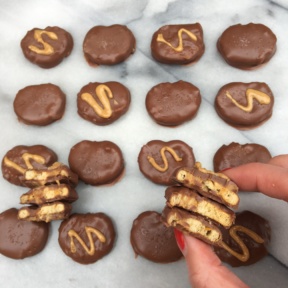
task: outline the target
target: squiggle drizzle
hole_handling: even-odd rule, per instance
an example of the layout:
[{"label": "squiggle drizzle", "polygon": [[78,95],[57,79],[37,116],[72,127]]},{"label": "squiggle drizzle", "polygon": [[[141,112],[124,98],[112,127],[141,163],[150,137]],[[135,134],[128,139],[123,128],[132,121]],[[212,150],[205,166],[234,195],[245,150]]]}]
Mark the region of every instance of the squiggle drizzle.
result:
[{"label": "squiggle drizzle", "polygon": [[246,234],[250,237],[256,242],[260,244],[264,242],[263,238],[262,238],[257,234],[251,230],[245,227],[238,225],[234,225],[236,226],[231,227],[229,231],[230,236],[233,238],[240,247],[242,249],[242,253],[239,253],[234,250],[224,242],[222,241],[220,245],[223,248],[238,259],[243,262],[245,262],[249,259],[250,255],[249,251],[247,247],[244,243],[242,239],[238,236],[237,232],[242,232]]},{"label": "squiggle drizzle", "polygon": [[74,242],[74,238],[76,238],[79,242],[80,244],[87,253],[87,254],[91,256],[95,254],[96,251],[94,242],[92,237],[92,233],[96,235],[100,241],[100,242],[105,243],[106,241],[106,239],[104,235],[98,230],[92,227],[86,226],[85,229],[85,231],[87,235],[89,240],[89,244],[90,248],[88,248],[88,247],[83,240],[76,231],[72,229],[70,230],[69,230],[68,234],[70,238],[70,248],[72,253],[76,253],[77,249],[75,244]]},{"label": "squiggle drizzle", "polygon": [[161,42],[166,44],[170,47],[177,52],[182,52],[184,48],[183,45],[183,41],[182,34],[185,33],[194,41],[196,42],[197,40],[197,38],[195,34],[190,31],[183,28],[181,28],[178,32],[179,45],[176,47],[175,47],[170,43],[165,40],[162,33],[158,34],[157,39],[158,42]]},{"label": "squiggle drizzle", "polygon": [[233,98],[229,92],[230,91],[226,91],[225,95],[234,103],[237,107],[246,112],[251,112],[253,108],[253,99],[255,99],[261,104],[268,104],[271,102],[271,98],[266,93],[253,89],[248,89],[246,90],[247,106],[244,106],[240,104]]},{"label": "squiggle drizzle", "polygon": [[182,158],[178,156],[174,149],[168,146],[164,146],[160,151],[161,156],[164,163],[164,166],[162,167],[160,166],[156,163],[154,158],[150,156],[147,156],[147,158],[150,164],[157,170],[161,172],[165,172],[168,168],[169,167],[167,158],[165,154],[165,151],[168,151],[173,157],[177,162],[182,161]]}]

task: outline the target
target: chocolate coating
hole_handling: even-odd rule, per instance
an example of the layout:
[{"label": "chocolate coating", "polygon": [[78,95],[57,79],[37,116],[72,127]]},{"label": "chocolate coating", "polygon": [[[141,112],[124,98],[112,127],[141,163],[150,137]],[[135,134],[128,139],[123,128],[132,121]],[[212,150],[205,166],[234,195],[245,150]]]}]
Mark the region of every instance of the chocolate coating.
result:
[{"label": "chocolate coating", "polygon": [[[267,220],[256,214],[252,212],[248,211],[244,211],[236,215],[235,225],[240,225],[245,227],[253,231],[259,235],[264,241],[264,243],[257,243],[250,237],[246,234],[242,232],[237,233],[243,241],[247,247],[249,251],[250,255],[249,259],[245,263],[239,260],[228,252],[222,248],[218,247],[214,247],[215,252],[221,260],[229,264],[234,267],[251,265],[259,261],[268,254],[267,247],[270,241],[270,236],[271,232],[269,224]],[[219,227],[222,233],[223,241],[231,247],[231,248],[239,253],[242,253],[242,251],[238,244],[233,240],[229,234],[229,230]]]},{"label": "chocolate coating", "polygon": [[[159,62],[167,64],[189,64],[195,62],[204,54],[205,48],[203,37],[203,31],[202,26],[198,23],[193,24],[167,25],[162,27],[154,33],[152,38],[151,45],[151,52],[154,59]],[[163,39],[159,42],[159,37]],[[192,33],[192,38],[191,36],[190,33]]]},{"label": "chocolate coating", "polygon": [[[23,154],[27,153],[35,156],[40,156],[44,162],[42,163],[39,162],[30,157],[29,162],[33,168],[38,169],[42,169],[46,168],[51,165],[57,160],[57,156],[54,151],[45,146],[41,145],[37,145],[29,146],[20,145],[14,147],[5,154],[2,160],[2,167],[1,165],[3,177],[8,181],[13,184],[21,186],[25,186],[24,175],[25,172],[29,167],[26,166],[23,156]],[[10,165],[10,163],[13,165],[21,167],[20,169],[16,169]]]},{"label": "chocolate coating", "polygon": [[31,62],[43,68],[51,68],[56,66],[61,63],[64,58],[69,56],[73,48],[73,39],[70,33],[61,28],[57,27],[51,27],[49,26],[44,29],[35,28],[27,32],[27,33],[21,42],[21,46],[24,56]]},{"label": "chocolate coating", "polygon": [[[97,125],[106,125],[110,124],[120,118],[124,114],[126,113],[130,105],[131,99],[130,92],[125,86],[120,83],[116,82],[111,82],[99,83],[90,83],[86,85],[82,88],[78,94],[77,100],[78,114],[83,118]],[[92,105],[90,104],[85,100],[83,98],[86,94],[83,93],[89,93],[91,98],[88,99],[89,102],[92,101]],[[108,93],[109,89],[111,92],[111,99]],[[96,90],[98,86],[98,90]]]},{"label": "chocolate coating", "polygon": [[33,256],[42,251],[46,244],[48,238],[49,230],[49,224],[43,222],[41,223],[37,223],[19,220],[17,216],[19,211],[15,208],[12,208],[5,211],[0,214],[0,253],[5,256],[10,258],[17,259],[22,259],[28,257]]},{"label": "chocolate coating", "polygon": [[139,255],[151,261],[158,263],[167,263],[174,262],[178,260],[182,257],[182,253],[178,247],[177,243],[175,239],[173,228],[165,226],[161,220],[161,214],[153,211],[147,211],[140,214],[133,222],[130,235],[130,239],[132,247],[136,255]]},{"label": "chocolate coating", "polygon": [[245,164],[255,162],[263,163],[267,163],[272,157],[270,153],[267,148],[261,145],[253,143],[249,144],[241,144],[233,142],[228,145],[222,145],[216,152],[213,158],[214,171],[216,172],[221,171],[225,169],[239,166]]},{"label": "chocolate coating", "polygon": [[94,185],[99,185],[112,183],[119,178],[124,170],[124,161],[122,153],[119,147],[115,143],[108,141],[99,141],[101,142],[84,140],[78,143],[71,148],[68,159],[71,170],[77,174],[81,180],[87,184]]},{"label": "chocolate coating", "polygon": [[61,90],[58,86],[48,83],[49,84],[34,85],[25,87],[18,92],[14,100],[13,107],[14,105],[14,110],[20,121],[26,124],[30,125],[34,125],[43,126],[48,125],[62,118],[65,110],[66,98],[65,94]]},{"label": "chocolate coating", "polygon": [[[177,168],[184,166],[193,167],[195,160],[193,149],[183,141],[177,140],[166,142],[159,140],[152,140],[142,147],[139,153],[138,158],[139,169],[143,173],[146,178],[157,184],[167,185],[173,185],[174,181],[173,182],[172,176]],[[163,157],[161,155],[161,149],[163,149],[165,158],[167,159],[167,165],[165,165]],[[171,152],[175,152],[176,156],[182,158],[178,161],[172,156]],[[155,164],[154,166],[149,162],[154,158]],[[167,168],[160,172],[159,168]],[[171,149],[170,153],[166,148],[164,147]],[[156,165],[159,166],[158,169],[154,167]],[[148,159],[152,159],[149,161]]]},{"label": "chocolate coating", "polygon": [[84,55],[88,63],[92,65],[114,65],[124,61],[135,51],[136,41],[134,36],[132,32],[125,26],[116,24],[111,26],[96,26],[90,29],[86,35],[83,44],[83,49]]},{"label": "chocolate coating", "polygon": [[146,97],[146,108],[149,114],[158,124],[166,126],[176,126],[181,124],[194,118],[198,111],[199,107],[201,103],[201,97],[200,92],[198,88],[192,84],[184,81],[180,81],[173,83],[161,83],[153,87],[148,93]]},{"label": "chocolate coating", "polygon": [[[216,96],[215,101],[215,107],[216,111],[221,118],[227,123],[236,128],[241,129],[251,129],[256,127],[260,125],[270,118],[272,115],[274,103],[274,97],[272,91],[266,83],[256,82],[247,83],[237,82],[232,82],[221,87]],[[264,100],[269,100],[269,103],[260,103],[258,99],[252,98],[252,111],[246,111],[242,108],[239,108],[227,95],[227,91],[234,100],[245,108],[249,106],[247,94],[248,89],[252,89],[261,93],[265,93],[268,98]]]},{"label": "chocolate coating", "polygon": [[[90,264],[95,262],[109,253],[113,247],[116,235],[112,219],[103,213],[89,213],[85,214],[72,214],[69,219],[64,220],[59,227],[59,236],[58,241],[61,248],[66,255],[75,261],[82,264]],[[69,236],[69,231],[73,230],[78,234],[74,233],[74,236]],[[104,237],[102,240],[96,233],[100,232]],[[71,244],[72,242],[72,238],[75,246],[75,251]],[[89,232],[87,228],[94,229]],[[92,242],[89,239],[89,233],[90,234]],[[79,241],[83,241],[82,245]],[[79,238],[77,239],[76,234]]]},{"label": "chocolate coating", "polygon": [[269,61],[276,51],[276,45],[277,39],[274,33],[266,26],[261,24],[250,23],[246,25],[239,24],[231,26],[224,31],[218,40],[217,45],[218,50],[226,62],[230,65],[237,68],[248,70],[259,66]]}]

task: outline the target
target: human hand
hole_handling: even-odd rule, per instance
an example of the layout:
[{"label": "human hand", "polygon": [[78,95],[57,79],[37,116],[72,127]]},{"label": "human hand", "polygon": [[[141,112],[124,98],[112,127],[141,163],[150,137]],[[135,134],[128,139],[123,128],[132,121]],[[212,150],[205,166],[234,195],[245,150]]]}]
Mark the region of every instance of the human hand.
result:
[{"label": "human hand", "polygon": [[[211,246],[193,237],[186,235],[175,229],[175,234],[179,248],[180,248],[186,260],[188,269],[191,286],[196,288],[209,287],[217,288],[218,287],[239,287],[237,288],[248,287],[239,278],[226,267],[222,265],[221,261],[213,251]],[[250,191],[261,192],[268,196],[286,201],[288,201],[288,155],[282,155],[272,158],[267,164],[257,163],[251,163],[223,171],[227,176],[238,185],[240,191]]]}]

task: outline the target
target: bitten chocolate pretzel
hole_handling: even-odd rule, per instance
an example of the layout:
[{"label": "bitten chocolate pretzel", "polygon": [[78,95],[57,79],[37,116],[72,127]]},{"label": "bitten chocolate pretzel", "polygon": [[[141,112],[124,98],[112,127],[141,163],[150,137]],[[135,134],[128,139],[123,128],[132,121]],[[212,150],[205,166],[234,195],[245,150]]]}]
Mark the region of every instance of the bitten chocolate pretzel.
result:
[{"label": "bitten chocolate pretzel", "polygon": [[75,201],[78,199],[78,195],[76,191],[73,188],[66,184],[51,184],[53,185],[46,186],[42,186],[32,189],[20,197],[20,203],[23,204],[34,204],[41,205],[43,204],[61,200],[70,203]]},{"label": "bitten chocolate pretzel", "polygon": [[175,186],[171,186],[166,189],[165,194],[166,201],[167,206],[171,207],[178,207],[203,216],[211,219],[217,222],[222,225],[226,228],[229,228],[234,222],[235,217],[235,213],[231,210],[225,207],[225,206],[214,201],[201,196],[194,190],[185,187]]},{"label": "bitten chocolate pretzel", "polygon": [[22,182],[25,182],[26,186],[31,187],[35,187],[53,184],[58,183],[56,184],[64,183],[69,184],[75,187],[78,183],[78,178],[77,174],[73,173],[67,166],[59,162],[56,162],[46,169],[30,169],[26,170],[24,174],[24,179],[26,179]]},{"label": "bitten chocolate pretzel", "polygon": [[177,170],[174,179],[177,182],[182,184],[186,187],[194,189],[204,196],[212,199],[229,207],[233,208],[237,208],[239,203],[238,189],[237,185],[233,182],[225,175],[221,173],[217,173],[213,172],[201,167],[201,163],[196,162],[193,168],[181,168]]},{"label": "bitten chocolate pretzel", "polygon": [[222,234],[217,226],[205,220],[204,217],[191,213],[183,209],[177,208],[176,207],[170,208],[167,205],[162,212],[162,220],[167,226],[174,227],[182,231],[213,245],[220,246],[222,242]]},{"label": "bitten chocolate pretzel", "polygon": [[18,214],[18,218],[21,219],[29,221],[37,221],[35,222],[42,221],[49,222],[55,220],[62,220],[68,218],[71,213],[72,208],[71,204],[62,202],[55,202],[51,203],[47,203],[40,206],[30,206],[19,209]]}]

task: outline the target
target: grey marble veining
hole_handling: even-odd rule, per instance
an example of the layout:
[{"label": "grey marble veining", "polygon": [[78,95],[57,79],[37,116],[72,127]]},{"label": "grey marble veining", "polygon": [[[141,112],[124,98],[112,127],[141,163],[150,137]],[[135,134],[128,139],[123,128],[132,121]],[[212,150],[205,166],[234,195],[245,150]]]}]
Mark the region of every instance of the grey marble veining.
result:
[{"label": "grey marble veining", "polygon": [[[142,176],[138,168],[137,157],[142,145],[153,139],[169,140],[180,139],[192,146],[197,160],[211,170],[213,155],[220,146],[234,141],[241,143],[258,143],[266,146],[273,155],[288,154],[288,112],[288,53],[288,2],[284,0],[236,0],[199,1],[179,0],[139,0],[73,1],[0,0],[0,74],[1,78],[0,91],[0,155],[1,159],[9,149],[17,145],[45,144],[57,153],[60,161],[66,163],[70,148],[79,141],[86,139],[99,141],[104,140],[114,141],[122,149],[126,164],[125,176],[118,184],[107,187],[92,187],[81,183],[77,188],[80,199],[74,204],[73,212],[105,212],[114,219],[118,236],[115,246],[110,254],[95,264],[86,266],[75,263],[62,252],[58,244],[58,222],[53,223],[47,247],[40,254],[20,261],[12,260],[0,255],[0,273],[1,285],[8,287],[87,287],[140,287],[168,287],[189,287],[186,267],[183,260],[173,264],[163,265],[155,264],[139,257],[135,260],[129,239],[132,222],[143,210],[154,210],[161,211],[165,202],[163,195],[165,188],[151,183]],[[252,287],[288,287],[287,269],[282,263],[288,265],[287,203],[252,193],[241,194],[241,210],[250,209],[268,218],[273,228],[272,241],[270,249],[271,255],[255,265],[232,270]],[[225,124],[217,115],[213,105],[215,96],[220,86],[233,81],[251,82],[256,81],[266,82],[271,88],[275,97],[274,113],[271,119],[258,128],[247,131],[239,131]],[[222,31],[233,24],[250,22],[263,23],[270,27],[278,37],[277,52],[268,64],[260,69],[246,72],[228,66],[217,52],[216,42]],[[145,97],[151,87],[161,82],[173,82],[179,80],[188,81],[199,87],[203,99],[197,118],[176,128],[161,127],[153,122],[145,110]],[[151,35],[161,26],[167,24],[191,23],[200,22],[203,28],[206,48],[205,53],[198,63],[188,66],[171,66],[157,63],[152,58],[150,52]],[[77,113],[76,96],[80,89],[89,82],[102,82],[112,80],[119,81],[131,89],[132,103],[127,114],[111,125],[103,127],[96,126],[80,118]],[[90,67],[83,58],[82,43],[87,30],[96,25],[109,25],[117,23],[128,25],[135,35],[137,42],[136,52],[125,62],[113,67]],[[13,101],[18,90],[29,85],[49,82],[59,85],[68,97],[64,118],[47,127],[33,127],[19,123],[13,111]],[[69,31],[74,39],[74,48],[71,55],[57,67],[48,70],[42,69],[28,62],[21,53],[20,42],[27,31],[35,27],[43,27],[57,25]],[[0,177],[1,192],[0,211],[19,206],[19,196],[28,189],[14,186]]]}]

